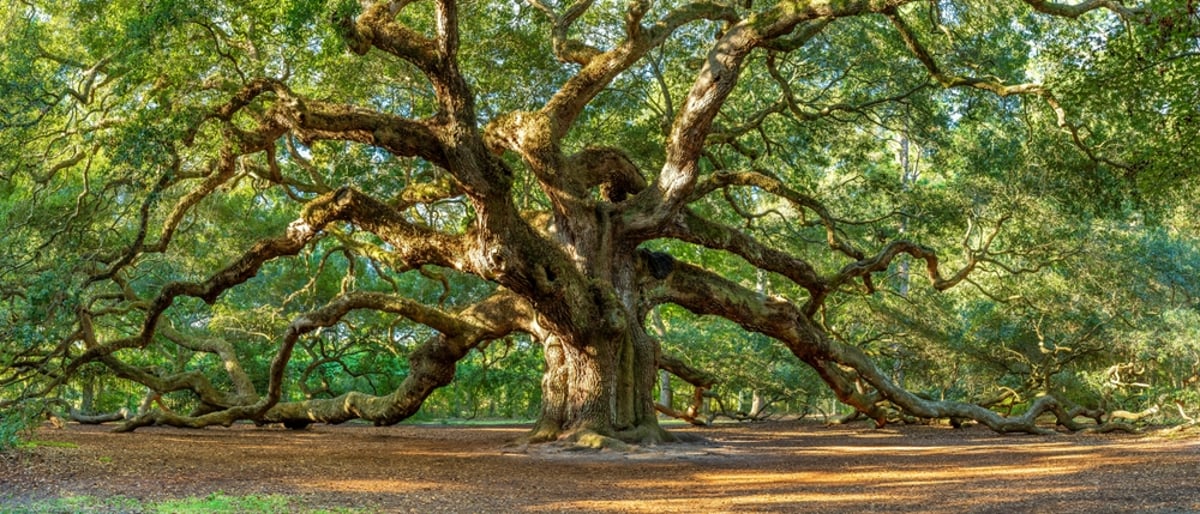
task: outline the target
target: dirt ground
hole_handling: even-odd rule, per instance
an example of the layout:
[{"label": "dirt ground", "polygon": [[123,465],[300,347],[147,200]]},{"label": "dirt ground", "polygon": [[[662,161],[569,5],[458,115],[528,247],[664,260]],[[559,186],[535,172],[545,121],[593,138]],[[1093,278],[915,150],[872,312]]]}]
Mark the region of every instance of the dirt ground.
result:
[{"label": "dirt ground", "polygon": [[107,428],[72,425],[62,430],[42,429],[37,439],[76,443],[78,448],[40,447],[0,456],[0,511],[11,510],[30,500],[66,495],[125,496],[148,500],[201,496],[220,491],[230,495],[279,493],[298,497],[306,507],[362,507],[385,512],[775,512],[1200,512],[1200,437],[1111,435],[1001,436],[980,427],[899,426],[876,430],[863,425],[828,427],[805,421],[679,429],[705,437],[708,442],[642,448],[623,453],[510,448],[505,445],[528,427],[372,426],[316,426],[300,432],[246,425],[198,430],[143,428],[132,434],[112,434]]}]

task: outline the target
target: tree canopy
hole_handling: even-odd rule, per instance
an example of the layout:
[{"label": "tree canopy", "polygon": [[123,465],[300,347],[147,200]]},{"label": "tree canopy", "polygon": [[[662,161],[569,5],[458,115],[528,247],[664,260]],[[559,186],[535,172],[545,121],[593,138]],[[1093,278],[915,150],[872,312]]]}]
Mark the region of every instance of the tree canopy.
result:
[{"label": "tree canopy", "polygon": [[[702,403],[753,392],[756,416],[775,403],[790,411],[825,410],[831,397],[879,423],[914,418],[972,419],[999,431],[1046,432],[1034,420],[1048,412],[1067,430],[1111,426],[1153,408],[1195,413],[1200,372],[1200,265],[1194,196],[1200,151],[1200,15],[1191,1],[747,0],[736,4],[713,1],[226,1],[30,0],[6,4],[0,22],[0,224],[0,409],[48,401],[77,410],[79,418],[145,397],[123,429],[155,424],[198,427],[248,420],[296,427],[361,419],[391,425],[428,408],[539,419],[529,440],[669,441],[656,412],[697,420]],[[677,387],[694,386],[694,401],[657,394],[661,369]],[[97,407],[98,382],[123,399]]]}]

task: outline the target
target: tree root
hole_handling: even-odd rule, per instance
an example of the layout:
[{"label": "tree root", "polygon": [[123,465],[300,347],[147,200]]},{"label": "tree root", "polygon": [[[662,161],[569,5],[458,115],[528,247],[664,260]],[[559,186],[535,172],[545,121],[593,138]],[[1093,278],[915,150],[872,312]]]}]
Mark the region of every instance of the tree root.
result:
[{"label": "tree root", "polygon": [[633,446],[615,437],[606,436],[590,430],[583,430],[575,433],[565,438],[564,442],[568,442],[574,445],[565,449],[583,450],[587,449],[596,450],[611,450],[623,452],[627,452],[632,450]]},{"label": "tree root", "polygon": [[541,445],[559,448],[566,451],[605,450],[624,452],[636,451],[638,447],[680,442],[704,442],[703,438],[672,433],[654,424],[644,424],[632,428],[611,433],[591,428],[582,428],[571,431],[564,432],[552,427],[537,426],[528,434],[509,443],[506,448],[522,451],[533,445]]}]

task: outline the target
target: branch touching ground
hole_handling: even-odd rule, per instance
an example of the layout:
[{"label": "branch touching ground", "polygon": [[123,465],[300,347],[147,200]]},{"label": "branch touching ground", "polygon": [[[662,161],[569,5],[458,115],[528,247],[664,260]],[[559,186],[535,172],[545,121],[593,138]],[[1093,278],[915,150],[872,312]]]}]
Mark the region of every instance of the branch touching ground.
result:
[{"label": "branch touching ground", "polygon": [[[1050,395],[1037,398],[1021,416],[1004,416],[978,405],[960,402],[931,400],[920,397],[895,384],[860,348],[835,341],[801,311],[788,302],[764,297],[706,270],[683,263],[677,263],[665,279],[656,279],[646,271],[642,293],[653,303],[675,303],[695,313],[722,316],[749,330],[765,334],[782,342],[800,359],[814,368],[842,401],[869,415],[880,427],[886,423],[886,414],[880,405],[885,400],[910,415],[925,418],[971,419],[1001,433],[1051,434],[1056,431],[1037,425],[1037,419],[1044,414],[1052,414],[1058,425],[1072,431],[1114,429],[1104,425],[1078,423],[1075,419],[1081,416],[1100,418],[1101,412],[1068,405]],[[860,380],[870,388],[855,384]]]}]

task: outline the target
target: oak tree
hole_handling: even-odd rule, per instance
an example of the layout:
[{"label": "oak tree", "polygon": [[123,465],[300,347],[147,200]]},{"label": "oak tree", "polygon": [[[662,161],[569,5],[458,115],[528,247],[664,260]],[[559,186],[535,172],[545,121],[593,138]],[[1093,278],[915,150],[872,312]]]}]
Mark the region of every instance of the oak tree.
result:
[{"label": "oak tree", "polygon": [[[198,401],[191,412],[149,407],[122,426],[130,430],[153,423],[197,427],[247,420],[295,427],[360,419],[391,425],[413,415],[434,390],[449,383],[468,352],[527,334],[543,354],[540,415],[530,441],[568,439],[586,444],[671,441],[657,421],[655,388],[661,368],[704,389],[718,379],[663,350],[650,313],[664,304],[728,320],[812,368],[839,400],[883,425],[891,415],[975,420],[998,431],[1045,432],[1034,420],[1047,411],[1068,429],[1084,428],[1077,415],[1101,416],[1048,394],[1012,417],[974,403],[934,400],[909,392],[857,342],[838,336],[829,311],[841,297],[903,290],[904,295],[933,294],[986,274],[1026,273],[1070,250],[1023,237],[1048,220],[1003,196],[1039,180],[1040,192],[1065,198],[1087,189],[1099,209],[1195,163],[1196,124],[1197,14],[1192,2],[887,0],[458,2],[449,0],[231,2],[36,1],[10,3],[4,14],[2,205],[6,228],[0,300],[7,307],[4,385],[24,398],[47,394],[93,366],[159,393],[190,391]],[[407,367],[389,371],[391,390],[296,397],[312,372],[288,368],[296,348],[337,361],[350,340],[365,354],[405,351]],[[940,178],[920,180],[909,158],[938,163]]]}]

